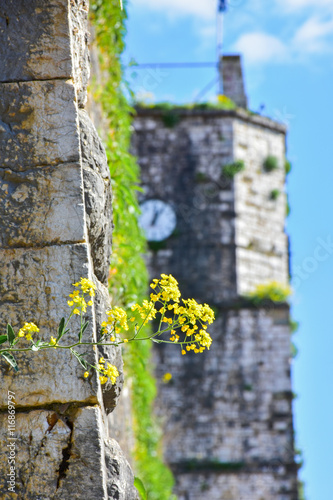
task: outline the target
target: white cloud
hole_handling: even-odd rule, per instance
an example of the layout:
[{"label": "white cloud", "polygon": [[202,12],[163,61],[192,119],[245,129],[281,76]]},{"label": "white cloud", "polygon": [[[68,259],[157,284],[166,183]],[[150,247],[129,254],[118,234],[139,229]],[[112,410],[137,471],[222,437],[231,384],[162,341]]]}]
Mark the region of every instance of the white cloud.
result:
[{"label": "white cloud", "polygon": [[233,46],[233,50],[240,52],[244,55],[246,62],[253,64],[261,64],[269,62],[280,62],[288,60],[288,51],[286,47],[277,37],[261,32],[253,32],[251,33],[247,33],[241,36]]},{"label": "white cloud", "polygon": [[302,53],[303,52],[311,53],[324,51],[329,47],[327,39],[329,35],[333,34],[333,19],[323,21],[316,17],[311,17],[297,30],[292,42],[296,50]]},{"label": "white cloud", "polygon": [[204,19],[214,19],[216,15],[216,11],[217,7],[216,0],[133,0],[133,5],[157,11],[162,11],[169,17],[187,16],[190,15]]},{"label": "white cloud", "polygon": [[298,10],[303,9],[309,7],[319,8],[321,7],[332,6],[332,0],[276,0],[276,4],[281,7],[281,5],[286,10]]}]

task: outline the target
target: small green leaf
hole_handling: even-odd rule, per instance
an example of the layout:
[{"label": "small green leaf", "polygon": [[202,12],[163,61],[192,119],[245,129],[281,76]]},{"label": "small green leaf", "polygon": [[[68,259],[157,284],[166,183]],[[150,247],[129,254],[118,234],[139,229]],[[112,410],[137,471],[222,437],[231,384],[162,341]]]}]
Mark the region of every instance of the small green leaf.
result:
[{"label": "small green leaf", "polygon": [[89,321],[86,321],[80,330],[79,335],[79,342],[81,342],[82,336],[84,332],[89,324]]},{"label": "small green leaf", "polygon": [[17,373],[18,369],[17,363],[13,355],[8,352],[2,352],[1,354],[5,359],[13,368]]},{"label": "small green leaf", "polygon": [[134,486],[137,490],[139,492],[140,498],[142,500],[147,500],[148,498],[146,490],[143,483],[140,478],[136,477],[134,479]]},{"label": "small green leaf", "polygon": [[0,335],[0,344],[2,344],[7,341],[7,337],[8,339],[7,335]]},{"label": "small green leaf", "polygon": [[11,325],[9,324],[7,324],[7,332],[8,340],[10,344],[11,345],[12,345],[15,339],[15,333]]},{"label": "small green leaf", "polygon": [[88,365],[86,361],[81,357],[84,356],[78,353],[78,352],[73,349],[71,349],[71,351],[74,355],[83,368],[88,369]]},{"label": "small green leaf", "polygon": [[65,319],[64,317],[62,318],[61,319],[59,324],[58,331],[57,342],[61,339],[65,332],[64,333]]},{"label": "small green leaf", "polygon": [[89,324],[89,321],[86,321],[82,328],[82,334],[83,334]]}]

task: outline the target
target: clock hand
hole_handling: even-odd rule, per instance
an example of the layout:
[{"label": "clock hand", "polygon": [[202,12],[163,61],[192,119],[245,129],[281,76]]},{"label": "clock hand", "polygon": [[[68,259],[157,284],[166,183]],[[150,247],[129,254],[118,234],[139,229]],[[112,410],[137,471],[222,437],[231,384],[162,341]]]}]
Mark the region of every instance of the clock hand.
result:
[{"label": "clock hand", "polygon": [[158,218],[160,214],[163,209],[163,208],[159,210],[156,207],[154,210],[154,213],[151,225],[153,226],[155,225]]}]

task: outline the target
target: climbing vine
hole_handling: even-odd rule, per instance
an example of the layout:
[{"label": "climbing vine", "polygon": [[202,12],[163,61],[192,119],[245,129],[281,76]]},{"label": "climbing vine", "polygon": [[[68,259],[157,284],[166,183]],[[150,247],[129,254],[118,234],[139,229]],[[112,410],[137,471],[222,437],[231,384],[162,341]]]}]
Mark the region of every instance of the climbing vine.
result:
[{"label": "climbing vine", "polygon": [[[106,140],[106,149],[112,182],[114,219],[113,252],[110,270],[110,293],[115,303],[121,304],[128,311],[132,302],[142,302],[148,290],[148,276],[142,256],[146,249],[146,243],[137,223],[137,217],[139,210],[136,195],[139,183],[139,169],[135,159],[129,153],[131,130],[131,115],[133,111],[125,97],[124,90],[130,91],[124,81],[120,58],[124,45],[126,13],[126,1],[121,9],[118,0],[91,0],[91,21],[94,29],[98,47],[101,73],[104,81],[92,83],[92,90],[95,100],[100,103],[108,123],[108,132]],[[156,392],[156,385],[151,369],[151,346],[143,341],[128,345],[124,356],[126,375],[136,381],[132,385],[132,403],[134,423],[135,445],[134,456],[136,473],[142,479],[151,500],[170,500],[172,496],[173,478],[171,472],[162,462],[160,450],[160,431],[152,414],[152,407]]]}]

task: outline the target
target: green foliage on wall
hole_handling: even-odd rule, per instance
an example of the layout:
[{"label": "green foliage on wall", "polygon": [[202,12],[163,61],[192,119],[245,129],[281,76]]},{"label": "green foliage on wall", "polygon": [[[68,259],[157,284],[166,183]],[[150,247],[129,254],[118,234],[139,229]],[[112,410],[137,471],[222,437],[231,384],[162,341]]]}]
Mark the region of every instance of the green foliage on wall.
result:
[{"label": "green foliage on wall", "polygon": [[270,155],[264,160],[263,164],[263,167],[264,171],[269,172],[271,172],[279,168],[279,165],[278,158],[272,155]]},{"label": "green foliage on wall", "polygon": [[292,165],[290,161],[286,159],[285,160],[285,172],[287,176],[291,171],[292,169]]},{"label": "green foliage on wall", "polygon": [[270,194],[270,199],[274,201],[277,200],[281,193],[280,190],[276,189],[273,189]]},{"label": "green foliage on wall", "polygon": [[234,110],[237,108],[236,104],[229,98],[225,96],[218,96],[217,102],[196,102],[187,104],[183,104],[179,105],[168,102],[149,103],[138,101],[135,103],[138,107],[142,108],[158,110],[166,114],[173,112],[173,113],[182,112],[188,110],[223,110],[227,111]]},{"label": "green foliage on wall", "polygon": [[226,177],[230,179],[231,179],[238,173],[244,170],[245,170],[245,165],[243,160],[237,160],[232,163],[223,166],[222,169],[222,174]]},{"label": "green foliage on wall", "polygon": [[275,281],[264,284],[259,284],[255,289],[249,296],[249,297],[255,304],[259,304],[267,299],[273,302],[281,303],[286,302],[288,298],[291,294],[291,290],[289,286],[283,284]]},{"label": "green foliage on wall", "polygon": [[[124,48],[126,10],[121,10],[119,0],[91,0],[91,20],[95,30],[100,58],[100,65],[103,82],[95,82],[92,89],[95,100],[100,103],[108,123],[108,131],[106,141],[106,149],[112,182],[113,194],[113,212],[114,216],[113,251],[110,273],[110,293],[114,303],[128,309],[133,302],[141,302],[147,293],[148,285],[148,276],[142,255],[146,249],[146,243],[137,223],[139,209],[136,196],[139,182],[139,169],[135,159],[129,153],[132,109],[128,103],[122,91],[122,70],[119,58]],[[136,444],[134,452],[135,472],[143,481],[150,500],[171,500],[172,496],[173,479],[171,473],[162,462],[159,447],[160,434],[152,414],[152,406],[156,391],[156,385],[151,371],[150,344],[143,342],[134,342],[126,346],[124,357],[127,378],[132,378],[132,405],[134,417],[133,424]]]}]

